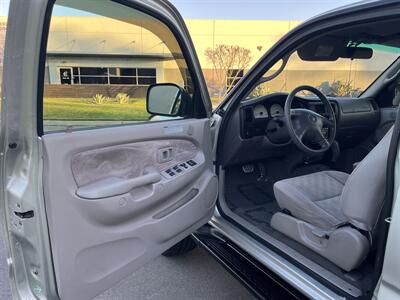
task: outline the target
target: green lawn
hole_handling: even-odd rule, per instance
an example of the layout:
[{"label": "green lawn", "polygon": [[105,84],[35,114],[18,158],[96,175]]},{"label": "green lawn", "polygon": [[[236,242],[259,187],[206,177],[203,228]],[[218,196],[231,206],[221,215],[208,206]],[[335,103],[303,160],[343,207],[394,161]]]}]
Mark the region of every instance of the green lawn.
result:
[{"label": "green lawn", "polygon": [[73,98],[44,98],[44,120],[98,120],[121,121],[135,121],[146,120],[150,117],[146,110],[146,103],[145,99],[131,99],[129,104],[118,104],[117,102],[113,101],[103,104],[94,104],[93,99]]},{"label": "green lawn", "polygon": [[[146,110],[146,103],[145,99],[130,99],[129,104],[119,104],[113,98],[106,103],[102,104],[95,104],[92,98],[44,98],[44,120],[76,120],[78,121],[83,120],[92,121],[96,120],[119,121],[141,121],[149,119],[149,115]],[[213,104],[215,105],[217,101],[213,98]]]}]

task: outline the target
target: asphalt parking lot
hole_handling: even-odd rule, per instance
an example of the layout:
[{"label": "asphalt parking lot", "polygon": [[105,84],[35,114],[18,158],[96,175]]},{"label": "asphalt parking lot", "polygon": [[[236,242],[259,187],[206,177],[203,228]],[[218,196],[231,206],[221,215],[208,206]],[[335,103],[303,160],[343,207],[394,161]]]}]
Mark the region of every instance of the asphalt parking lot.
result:
[{"label": "asphalt parking lot", "polygon": [[[203,249],[195,249],[195,250],[181,257],[171,258],[160,257],[146,265],[112,288],[95,298],[95,300],[150,299],[175,299],[173,300],[188,299],[253,299],[252,295],[244,288],[208,254]],[[0,246],[0,299],[4,300],[11,299],[11,295],[8,281],[8,277],[3,243],[1,241]]]}]

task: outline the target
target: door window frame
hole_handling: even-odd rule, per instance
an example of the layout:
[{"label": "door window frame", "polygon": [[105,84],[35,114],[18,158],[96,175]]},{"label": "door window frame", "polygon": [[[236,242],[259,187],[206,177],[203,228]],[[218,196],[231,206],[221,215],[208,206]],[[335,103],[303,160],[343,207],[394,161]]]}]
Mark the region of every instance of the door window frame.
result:
[{"label": "door window frame", "polygon": [[[193,60],[190,56],[190,51],[188,46],[193,47],[196,62],[200,65],[197,59],[197,54],[194,49],[190,36],[186,29],[186,25],[182,24],[186,32],[184,32],[190,41],[190,46],[179,38],[180,34],[177,27],[171,22],[168,19],[161,16],[154,10],[149,7],[145,8],[129,0],[108,0],[124,6],[133,9],[150,16],[162,23],[171,31],[179,46],[186,64],[193,90],[192,100],[193,106],[193,113],[192,118],[203,118],[208,116],[207,108],[205,101],[210,101],[209,97],[206,99],[202,99],[202,90],[207,90],[205,86],[203,86],[195,72],[196,67],[195,66]],[[53,14],[52,13],[57,0],[49,0],[46,8],[42,31],[42,35],[40,47],[38,73],[36,106],[37,108],[37,134],[39,138],[45,134],[51,134],[52,132],[44,133],[44,121],[43,117],[44,109],[44,88],[45,78],[46,60],[48,39],[50,31],[50,25]],[[130,126],[147,124],[144,121]],[[97,128],[89,128],[81,130],[91,130]],[[200,76],[203,76],[200,67]],[[116,125],[120,127],[125,125]]]}]

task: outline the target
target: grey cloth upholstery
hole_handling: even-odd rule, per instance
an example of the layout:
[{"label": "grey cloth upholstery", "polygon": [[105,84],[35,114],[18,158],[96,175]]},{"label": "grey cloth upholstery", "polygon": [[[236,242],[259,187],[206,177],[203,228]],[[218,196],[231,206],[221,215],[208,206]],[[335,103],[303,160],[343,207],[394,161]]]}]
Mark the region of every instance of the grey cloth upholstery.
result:
[{"label": "grey cloth upholstery", "polygon": [[342,210],[349,222],[357,228],[367,231],[373,231],[383,204],[384,196],[385,198],[386,168],[387,160],[393,128],[391,128],[376,146],[372,150],[357,166],[350,176],[343,190],[341,201]]},{"label": "grey cloth upholstery", "polygon": [[277,201],[281,208],[289,210],[292,215],[302,220],[325,229],[333,228],[342,223],[348,222],[360,229],[367,231],[372,231],[375,225],[383,203],[386,178],[386,164],[392,132],[392,127],[378,144],[372,150],[357,166],[350,176],[346,173],[335,171],[324,171],[275,182],[274,191]]},{"label": "grey cloth upholstery", "polygon": [[[278,212],[273,217],[271,221],[272,227],[325,257],[343,269],[349,271],[359,266],[368,254],[371,242],[360,231],[353,228],[349,224],[359,229],[370,232],[372,237],[382,207],[385,194],[386,166],[392,132],[391,128],[378,144],[357,166],[351,175],[336,171],[324,171],[279,181],[274,184],[274,191],[277,202],[281,208],[289,210],[292,217]],[[351,255],[344,256],[341,250],[347,246],[352,249]]]},{"label": "grey cloth upholstery", "polygon": [[295,217],[315,225],[324,229],[329,229],[343,223],[346,219],[340,207],[340,197],[346,182],[349,175],[345,173],[336,171],[324,171],[283,180],[279,181],[274,184],[274,193],[279,206],[283,209],[287,209]]}]

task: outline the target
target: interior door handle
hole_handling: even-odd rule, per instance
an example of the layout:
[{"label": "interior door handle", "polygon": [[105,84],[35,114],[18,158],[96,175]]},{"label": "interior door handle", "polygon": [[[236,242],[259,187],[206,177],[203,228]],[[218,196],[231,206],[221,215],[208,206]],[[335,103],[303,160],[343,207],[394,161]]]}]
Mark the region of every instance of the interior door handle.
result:
[{"label": "interior door handle", "polygon": [[161,180],[161,174],[158,172],[152,172],[142,176],[129,179],[127,179],[116,177],[109,177],[83,186],[77,189],[76,193],[79,197],[89,199],[97,199],[110,197],[119,195],[127,193],[133,189],[138,187],[156,183]]}]

